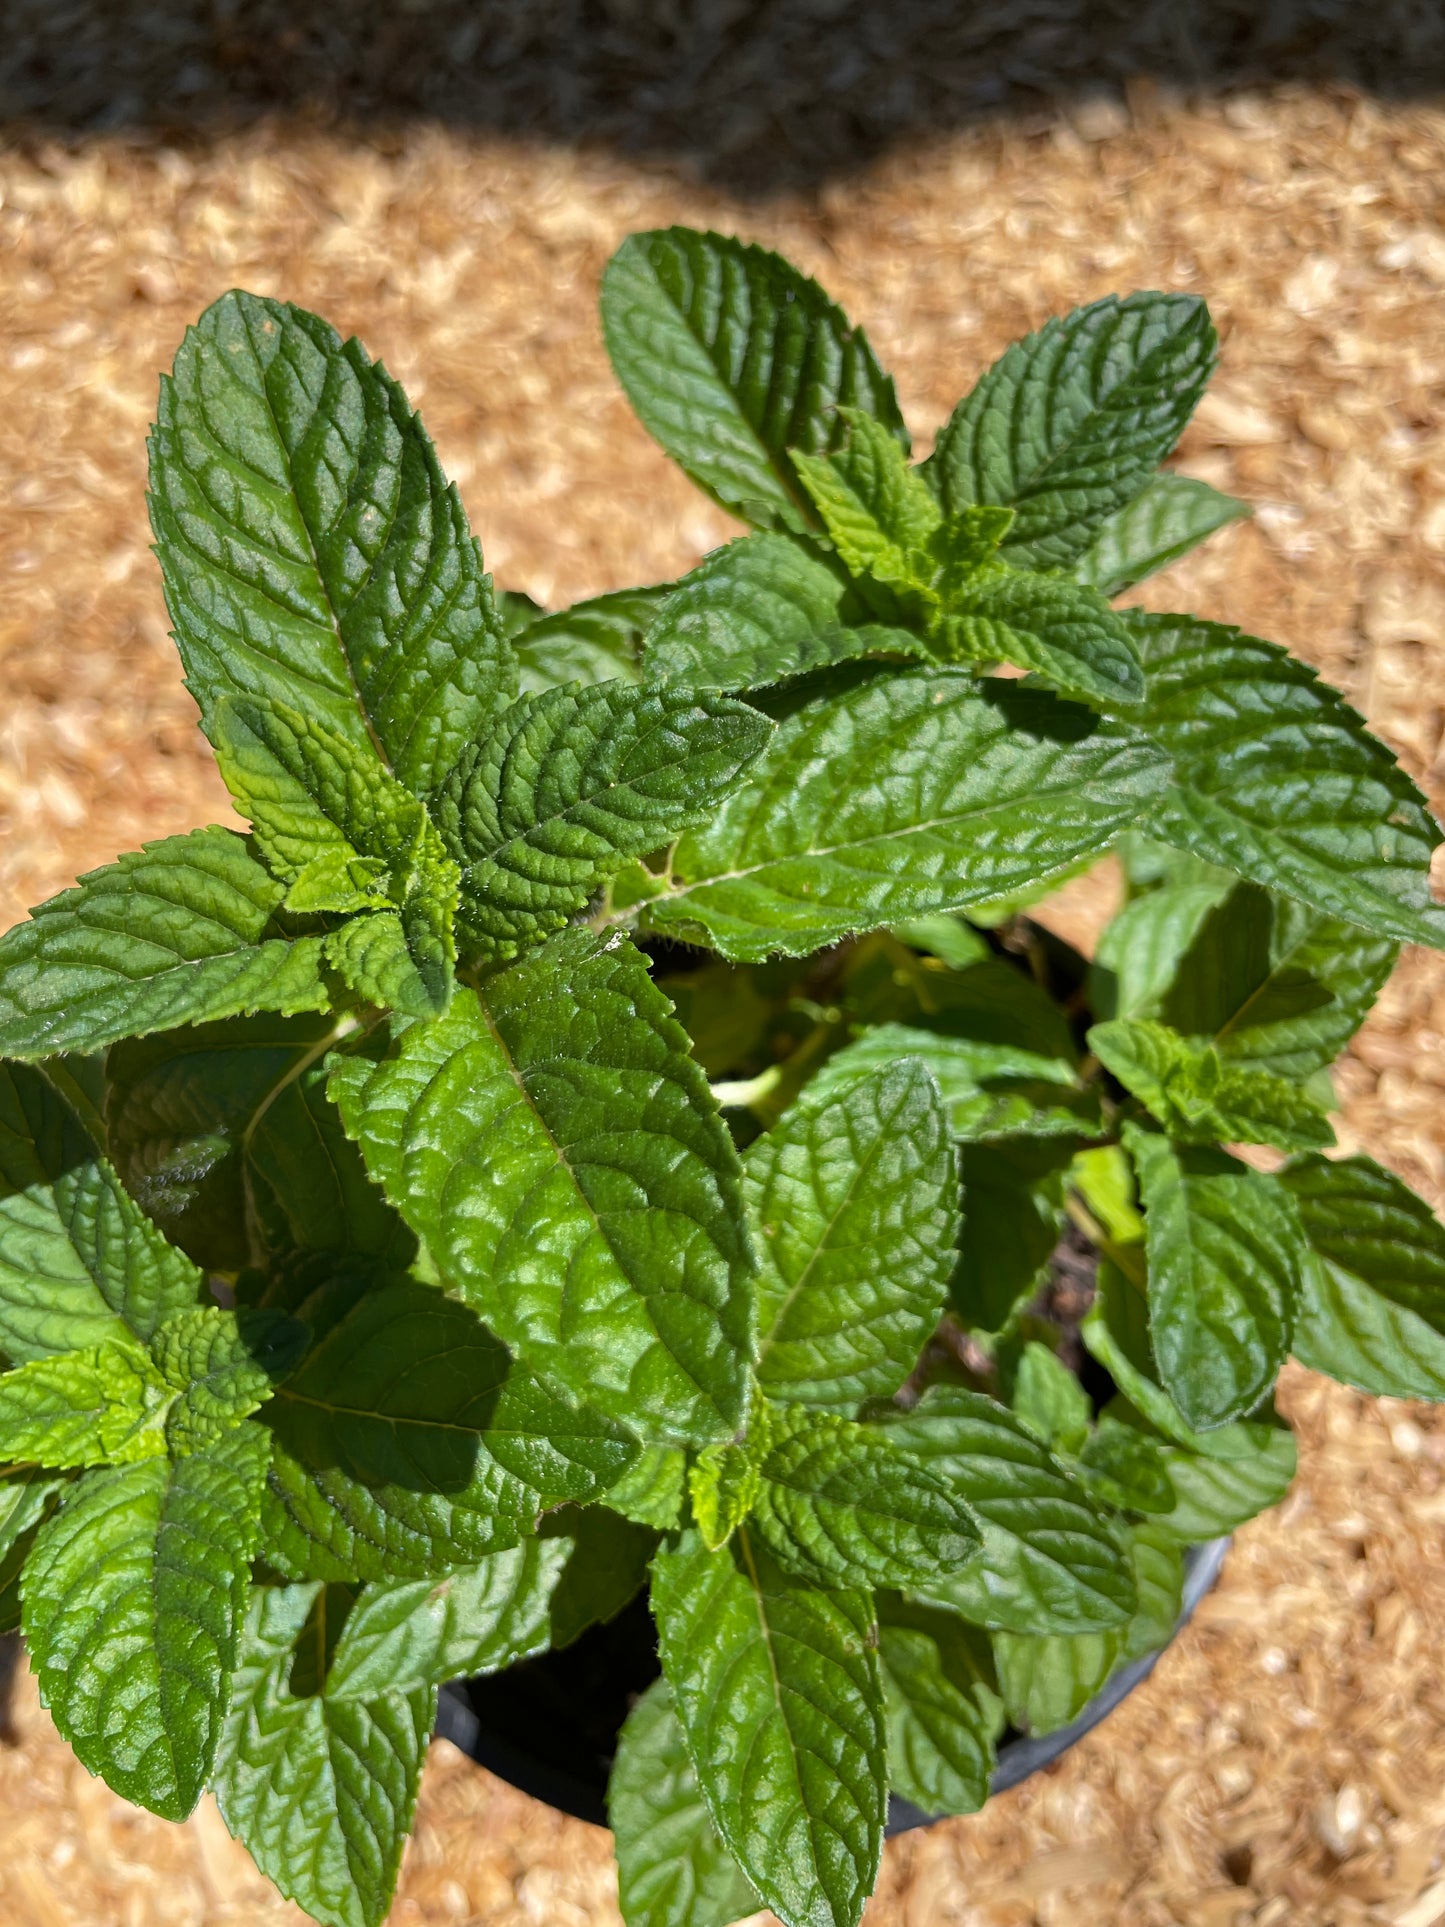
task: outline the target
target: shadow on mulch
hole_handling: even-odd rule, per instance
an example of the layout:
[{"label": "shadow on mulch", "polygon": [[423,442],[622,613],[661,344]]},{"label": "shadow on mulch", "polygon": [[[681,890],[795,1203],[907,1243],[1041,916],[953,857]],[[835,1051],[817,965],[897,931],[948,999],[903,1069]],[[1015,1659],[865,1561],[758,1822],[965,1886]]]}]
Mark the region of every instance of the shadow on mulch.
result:
[{"label": "shadow on mulch", "polygon": [[1123,113],[1123,94],[1141,86],[1198,95],[1310,82],[1400,99],[1445,98],[1445,11],[1436,0],[960,0],[351,0],[9,0],[0,62],[0,122],[14,133],[70,136],[135,129],[185,143],[279,115],[337,127],[384,143],[419,118],[486,133],[560,142],[667,161],[736,193],[806,189],[869,164],[893,145],[1005,116],[1075,114],[1100,125]]}]

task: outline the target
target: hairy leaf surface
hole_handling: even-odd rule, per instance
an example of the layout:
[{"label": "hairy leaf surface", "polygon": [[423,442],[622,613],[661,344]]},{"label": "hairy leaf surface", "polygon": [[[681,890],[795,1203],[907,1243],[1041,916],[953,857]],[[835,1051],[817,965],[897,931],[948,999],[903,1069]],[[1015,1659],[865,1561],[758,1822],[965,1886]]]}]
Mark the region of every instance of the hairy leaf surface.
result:
[{"label": "hairy leaf surface", "polygon": [[607,266],[602,283],[602,328],[614,369],[644,425],[693,480],[723,506],[758,527],[807,528],[813,520],[788,451],[827,448],[839,405],[859,407],[883,422],[906,447],[908,441],[891,381],[881,370],[865,337],[813,282],[775,255],[732,238],[675,227],[629,236]]},{"label": "hairy leaf surface", "polygon": [[290,1012],[324,1009],[328,995],[321,976],[322,944],[318,937],[285,938],[274,923],[284,892],[236,833],[215,827],[151,843],[84,877],[0,937],[0,1050],[15,1057],[41,1057],[65,1050],[94,1051],[119,1038],[260,1009]]},{"label": "hairy leaf surface", "polygon": [[804,954],[853,932],[983,900],[1065,869],[1085,852],[1103,848],[1151,802],[1166,774],[1157,750],[1040,691],[945,670],[877,676],[860,687],[805,707],[780,725],[768,747],[707,827],[685,834],[675,853],[675,892],[646,908],[649,927],[705,941],[732,959],[757,962],[774,952]]},{"label": "hairy leaf surface", "polygon": [[745,1525],[723,1551],[709,1552],[692,1532],[654,1560],[652,1591],[663,1669],[704,1799],[722,1840],[760,1898],[787,1927],[855,1927],[877,1874],[886,1799],[886,1741],[871,1601],[861,1590],[823,1591],[792,1581],[779,1571]]},{"label": "hairy leaf surface", "polygon": [[286,702],[386,763],[406,785],[420,791],[437,781],[489,710],[515,693],[517,674],[457,492],[446,484],[429,441],[398,386],[354,339],[344,343],[325,322],[297,307],[234,291],[218,300],[186,334],[171,376],[162,379],[159,418],[151,439],[151,512],[171,615],[189,683],[209,724],[219,697],[237,692]]},{"label": "hairy leaf surface", "polygon": [[565,933],[473,992],[459,992],[446,1019],[407,1031],[384,1062],[342,1061],[333,1072],[333,1091],[371,1169],[426,1243],[447,1280],[540,1375],[656,1442],[704,1443],[731,1435],[743,1417],[752,1349],[752,1259],[743,1227],[737,1158],[683,1034],[632,945],[579,930]]},{"label": "hairy leaf surface", "polygon": [[816,1103],[806,1094],[770,1132],[750,1146],[744,1165],[744,1194],[760,1255],[758,1376],[771,1397],[848,1413],[866,1398],[891,1396],[907,1377],[942,1313],[956,1232],[956,1168],[937,1087],[918,1061],[906,1058],[858,1079],[832,1102]]}]

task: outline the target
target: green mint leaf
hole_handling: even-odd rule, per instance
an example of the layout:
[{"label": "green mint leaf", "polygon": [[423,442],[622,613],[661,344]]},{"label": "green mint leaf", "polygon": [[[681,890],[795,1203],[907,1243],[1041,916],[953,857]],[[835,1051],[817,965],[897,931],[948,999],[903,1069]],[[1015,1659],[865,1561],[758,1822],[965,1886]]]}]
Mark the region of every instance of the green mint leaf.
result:
[{"label": "green mint leaf", "polygon": [[324,321],[293,306],[233,291],[216,302],[186,334],[171,377],[162,379],[159,418],[150,442],[151,514],[178,646],[209,731],[218,699],[239,693],[290,704],[387,766],[417,792],[435,785],[489,710],[516,693],[516,669],[461,504],[399,387],[354,339],[344,343]]},{"label": "green mint leaf", "polygon": [[1150,293],[1104,299],[1056,318],[1006,351],[954,411],[927,466],[947,514],[977,503],[1007,504],[1017,511],[1003,548],[1006,559],[1024,568],[1065,568],[1087,547],[1096,530],[1142,489],[1178,439],[1213,371],[1218,342],[1204,303],[1193,296]]},{"label": "green mint leaf", "polygon": [[805,954],[854,932],[980,901],[1063,870],[1088,851],[1101,850],[1151,803],[1166,775],[1158,752],[1142,741],[1040,691],[945,670],[888,675],[800,710],[780,725],[768,747],[707,827],[685,834],[675,852],[676,890],[645,909],[648,927],[707,942],[734,960],[759,961],[774,953]]},{"label": "green mint leaf", "polygon": [[683,1505],[687,1487],[687,1454],[679,1448],[652,1445],[642,1449],[633,1465],[606,1491],[607,1506],[628,1520],[664,1531],[674,1529],[681,1523]]},{"label": "green mint leaf", "polygon": [[712,1823],[691,1762],[666,1680],[658,1679],[636,1703],[621,1731],[608,1788],[608,1813],[618,1864],[620,1907],[627,1927],[719,1927],[757,1911],[758,1897],[729,1854]]},{"label": "green mint leaf", "polygon": [[1332,1063],[1371,1009],[1398,956],[1398,945],[1250,883],[1241,883],[1206,914],[1161,999],[1158,1014],[1180,1031],[1209,1037],[1225,1060],[1298,1081]]},{"label": "green mint leaf", "polygon": [[700,1451],[688,1472],[688,1488],[693,1520],[708,1550],[716,1551],[725,1545],[738,1525],[751,1514],[762,1490],[761,1462],[771,1438],[772,1429],[769,1409],[758,1400],[751,1412],[748,1439],[711,1445]]},{"label": "green mint leaf", "polygon": [[937,500],[920,475],[908,466],[906,452],[887,425],[855,408],[837,410],[846,431],[842,445],[823,455],[791,451],[793,465],[843,563],[856,579],[874,574],[883,583],[911,586],[911,552],[922,552],[943,521]]},{"label": "green mint leaf", "polygon": [[1071,1456],[1079,1454],[1089,1437],[1093,1414],[1092,1402],[1076,1375],[1045,1345],[1033,1339],[1024,1345],[1017,1368],[1011,1403],[1015,1416],[1047,1446]]},{"label": "green mint leaf", "polygon": [[782,1566],[817,1585],[907,1586],[952,1576],[980,1548],[979,1528],[966,1503],[922,1455],[911,1454],[896,1433],[798,1407],[778,1407],[771,1411],[754,1512],[756,1532]]},{"label": "green mint leaf", "polygon": [[432,1016],[447,1007],[456,955],[452,932],[458,876],[422,804],[363,748],[283,703],[226,696],[216,703],[211,720],[221,771],[273,872],[289,884],[285,907],[296,912],[337,912],[355,918],[327,939],[326,957],[358,995],[417,1016]]},{"label": "green mint leaf", "polygon": [[1004,1719],[987,1638],[954,1615],[883,1592],[877,1600],[880,1662],[887,1718],[889,1788],[931,1816],[972,1813],[985,1803]]},{"label": "green mint leaf", "polygon": [[73,1114],[37,1070],[0,1063],[0,1352],[21,1362],[117,1340],[148,1339],[165,1317],[196,1305],[203,1290],[202,1274],[144,1216]]},{"label": "green mint leaf", "polygon": [[1092,1026],[1086,1041],[1104,1065],[1140,1100],[1178,1143],[1212,1144],[1220,1141],[1267,1144],[1288,1150],[1313,1149],[1334,1144],[1334,1132],[1320,1107],[1294,1082],[1269,1071],[1226,1060],[1212,1042],[1185,1038],[1168,1026],[1149,1019],[1129,1018]]},{"label": "green mint leaf", "polygon": [[13,1462],[33,1461],[50,1469],[129,1463],[166,1454],[165,1412],[173,1396],[150,1368],[146,1354],[134,1346],[109,1342],[78,1351],[36,1359],[0,1376],[0,1459]]},{"label": "green mint leaf", "polygon": [[1429,859],[1442,834],[1415,786],[1352,708],[1311,669],[1279,647],[1230,628],[1188,617],[1130,612],[1125,615],[1145,669],[1149,692],[1141,725],[1174,758],[1175,780],[1148,819],[1150,835],[1386,938],[1438,945],[1445,941],[1445,913],[1429,895]]},{"label": "green mint leaf", "polygon": [[324,1013],[290,1018],[265,1015],[191,1027],[119,1044],[109,1052],[106,1112],[110,1152],[127,1187],[150,1218],[200,1265],[233,1272],[268,1255],[298,1249],[366,1252],[400,1268],[411,1262],[417,1243],[370,1179],[325,1090],[324,1058],[352,1023]]},{"label": "green mint leaf", "polygon": [[353,1058],[335,1065],[332,1090],[373,1174],[427,1245],[443,1276],[541,1376],[656,1443],[703,1444],[732,1435],[744,1416],[753,1343],[752,1260],[743,1223],[738,1160],[703,1076],[639,953],[622,938],[567,931],[473,992],[460,992],[445,1019],[408,1030],[380,1065]]},{"label": "green mint leaf", "polygon": [[770,1132],[750,1146],[744,1162],[744,1196],[761,1262],[758,1284],[758,1380],[773,1398],[851,1414],[864,1399],[891,1396],[908,1376],[942,1314],[957,1225],[957,1172],[938,1090],[923,1065],[906,1058],[858,1078],[832,1102],[817,1103],[808,1092]]},{"label": "green mint leaf", "polygon": [[1132,500],[1126,503],[1095,529],[1088,546],[1071,559],[1070,574],[1112,598],[1185,555],[1221,527],[1252,514],[1248,505],[1194,478],[1166,472],[1155,475]]},{"label": "green mint leaf", "polygon": [[497,1671],[547,1649],[551,1642],[550,1611],[552,1596],[573,1549],[570,1540],[560,1538],[532,1538],[474,1564],[427,1579],[367,1585],[348,1615],[325,1677],[327,1698],[363,1700]]},{"label": "green mint leaf", "polygon": [[891,934],[898,941],[923,951],[943,962],[952,971],[960,971],[992,957],[987,941],[980,932],[962,918],[946,914],[914,918],[893,926]]},{"label": "green mint leaf", "polygon": [[878,419],[907,447],[907,437],[891,380],[881,370],[862,331],[855,328],[819,287],[775,254],[729,237],[677,227],[630,236],[604,270],[601,299],[604,337],[615,372],[644,425],[672,458],[717,502],[756,526],[805,529],[813,520],[789,452],[824,450],[834,436],[839,406],[857,407]]},{"label": "green mint leaf", "polygon": [[569,1646],[591,1625],[608,1623],[643,1589],[658,1542],[659,1532],[619,1516],[613,1506],[613,1488],[607,1489],[605,1505],[575,1506],[565,1505],[549,1512],[538,1527],[541,1537],[566,1540],[568,1556],[551,1594],[549,1610],[550,1642],[554,1650]]},{"label": "green mint leaf", "polygon": [[740,703],[608,682],[588,688],[564,687],[524,698],[499,718],[490,733],[466,750],[432,805],[441,833],[461,869],[463,943],[475,956],[502,961],[564,926],[627,860],[658,849],[715,809],[773,733],[767,720]]},{"label": "green mint leaf", "polygon": [[362,1276],[345,1287],[352,1301],[264,1410],[277,1444],[265,1507],[265,1558],[289,1576],[342,1580],[428,1577],[520,1544],[546,1505],[597,1499],[634,1461],[637,1447],[614,1425],[585,1408],[571,1408],[544,1390],[466,1306],[415,1282],[377,1283]]},{"label": "green mint leaf", "polygon": [[24,1631],[45,1702],[78,1758],[121,1796],[173,1821],[187,1818],[211,1773],[243,1614],[267,1449],[265,1434],[242,1425],[203,1451],[175,1462],[157,1458],[84,1474],[40,1529],[23,1578]]},{"label": "green mint leaf", "polygon": [[306,1350],[309,1334],[305,1325],[270,1310],[244,1307],[235,1313],[208,1306],[181,1313],[162,1324],[150,1342],[151,1357],[163,1382],[177,1395],[166,1418],[165,1441],[173,1456],[182,1457],[207,1448],[269,1399],[278,1383],[294,1369]]},{"label": "green mint leaf", "polygon": [[385,1692],[368,1701],[291,1690],[301,1642],[320,1587],[304,1585],[254,1588],[213,1785],[225,1824],[282,1893],[328,1927],[381,1927],[392,1897],[435,1713],[436,1690],[426,1687]]},{"label": "green mint leaf", "polygon": [[1156,1015],[1183,961],[1213,910],[1228,897],[1233,879],[1221,872],[1211,881],[1168,883],[1131,898],[1109,923],[1097,946],[1089,980],[1089,1005],[1101,1019]]},{"label": "green mint leaf", "polygon": [[561,684],[594,684],[616,679],[635,684],[641,679],[643,647],[659,612],[676,585],[668,584],[626,589],[597,596],[552,614],[541,614],[517,634],[514,645],[520,667],[520,693],[528,694]]},{"label": "green mint leaf", "polygon": [[23,1540],[27,1550],[36,1528],[66,1488],[67,1479],[33,1466],[0,1469],[0,1558],[6,1559]]},{"label": "green mint leaf", "polygon": [[1030,670],[1062,694],[1104,708],[1134,710],[1145,696],[1144,677],[1128,628],[1095,591],[1078,584],[995,565],[970,574],[954,586],[945,585],[942,607],[932,634],[934,651],[943,659],[984,664],[1002,660]]},{"label": "green mint leaf", "polygon": [[1077,1481],[1004,1406],[981,1394],[935,1386],[910,1413],[882,1414],[878,1422],[895,1444],[929,1464],[980,1521],[983,1552],[959,1573],[914,1590],[982,1625],[1023,1632],[1084,1631],[1120,1624],[1136,1607],[1133,1576],[1110,1527]]},{"label": "green mint leaf", "polygon": [[837,562],[812,543],[782,533],[761,533],[737,540],[714,552],[680,581],[661,608],[647,636],[644,663],[646,681],[682,690],[752,690],[870,654],[926,658],[929,652],[922,640],[905,629],[873,623]]},{"label": "green mint leaf", "polygon": [[1169,1514],[1175,1506],[1176,1494],[1161,1446],[1140,1432],[1106,1412],[1086,1439],[1076,1461],[1079,1475],[1100,1504],[1147,1515]]},{"label": "green mint leaf", "polygon": [[250,853],[245,838],[215,827],[151,843],[84,877],[0,937],[0,1051],[19,1057],[41,1057],[65,1050],[94,1051],[119,1038],[259,1009],[292,1012],[323,1009],[329,999],[320,973],[321,941],[313,936],[291,941],[271,933],[285,891]]},{"label": "green mint leaf", "polygon": [[1049,1261],[1063,1229],[1063,1183],[1074,1147],[1068,1139],[1013,1137],[985,1143],[965,1143],[961,1148],[963,1225],[949,1294],[951,1309],[966,1329],[989,1334],[1003,1333],[1019,1307],[1031,1300],[1047,1278]]},{"label": "green mint leaf", "polygon": [[871,1601],[865,1591],[819,1591],[787,1578],[744,1525],[726,1549],[712,1553],[690,1532],[654,1560],[652,1590],[663,1670],[708,1811],[727,1849],[760,1898],[787,1927],[855,1927],[877,1877],[886,1803],[886,1741]]},{"label": "green mint leaf", "polygon": [[1222,1151],[1173,1145],[1167,1138],[1126,1123],[1124,1137],[1137,1172],[1145,1210],[1150,1329],[1162,1384],[1192,1429],[1204,1432],[1250,1413],[1270,1389],[1289,1349],[1307,1251],[1291,1195],[1274,1179],[1248,1168]]},{"label": "green mint leaf", "polygon": [[1313,1156],[1296,1162],[1280,1175],[1295,1200],[1310,1252],[1291,1349],[1304,1364],[1361,1389],[1394,1398],[1445,1398],[1445,1230],[1426,1204],[1392,1173],[1363,1156],[1332,1162]]}]

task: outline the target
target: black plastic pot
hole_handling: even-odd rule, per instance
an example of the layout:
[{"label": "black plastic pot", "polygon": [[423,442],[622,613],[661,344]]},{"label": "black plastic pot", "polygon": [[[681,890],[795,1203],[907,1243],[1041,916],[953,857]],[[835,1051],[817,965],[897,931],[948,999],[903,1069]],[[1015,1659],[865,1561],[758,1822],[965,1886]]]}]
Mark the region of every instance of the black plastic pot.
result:
[{"label": "black plastic pot", "polygon": [[[454,1682],[441,1690],[436,1731],[498,1777],[570,1815],[606,1826],[605,1790],[616,1735],[632,1700],[656,1677],[658,1669],[650,1616],[642,1597],[606,1627],[595,1627],[564,1652],[547,1653],[494,1676]],[[1056,1760],[1099,1723],[1152,1671],[1161,1653],[1155,1651],[1123,1667],[1068,1725],[1038,1739],[1016,1734],[1002,1743],[991,1785],[994,1794],[1009,1789]],[[1176,1635],[1217,1580],[1231,1540],[1222,1538],[1189,1549],[1185,1555],[1185,1586]],[[889,1801],[888,1835],[932,1823],[933,1817],[893,1795]]]}]

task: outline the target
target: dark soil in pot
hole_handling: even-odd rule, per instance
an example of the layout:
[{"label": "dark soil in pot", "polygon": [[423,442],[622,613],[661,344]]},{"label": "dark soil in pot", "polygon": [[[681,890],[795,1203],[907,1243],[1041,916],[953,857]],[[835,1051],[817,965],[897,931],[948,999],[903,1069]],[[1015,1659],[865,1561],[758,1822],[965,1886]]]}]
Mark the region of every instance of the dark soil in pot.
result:
[{"label": "dark soil in pot", "polygon": [[[653,1624],[644,1593],[608,1625],[592,1628],[567,1649],[544,1654],[494,1675],[456,1682],[441,1691],[436,1731],[499,1777],[571,1815],[606,1826],[605,1792],[618,1732],[632,1704],[659,1673]],[[1001,1792],[1053,1762],[1103,1719],[1151,1672],[1160,1655],[1156,1651],[1120,1669],[1069,1725],[1039,1739],[1009,1732],[1001,1744],[991,1790]],[[1230,1540],[1219,1539],[1188,1550],[1182,1612],[1175,1635],[1217,1580]],[[889,1805],[888,1832],[892,1835],[929,1822],[932,1817],[894,1796]]]}]

